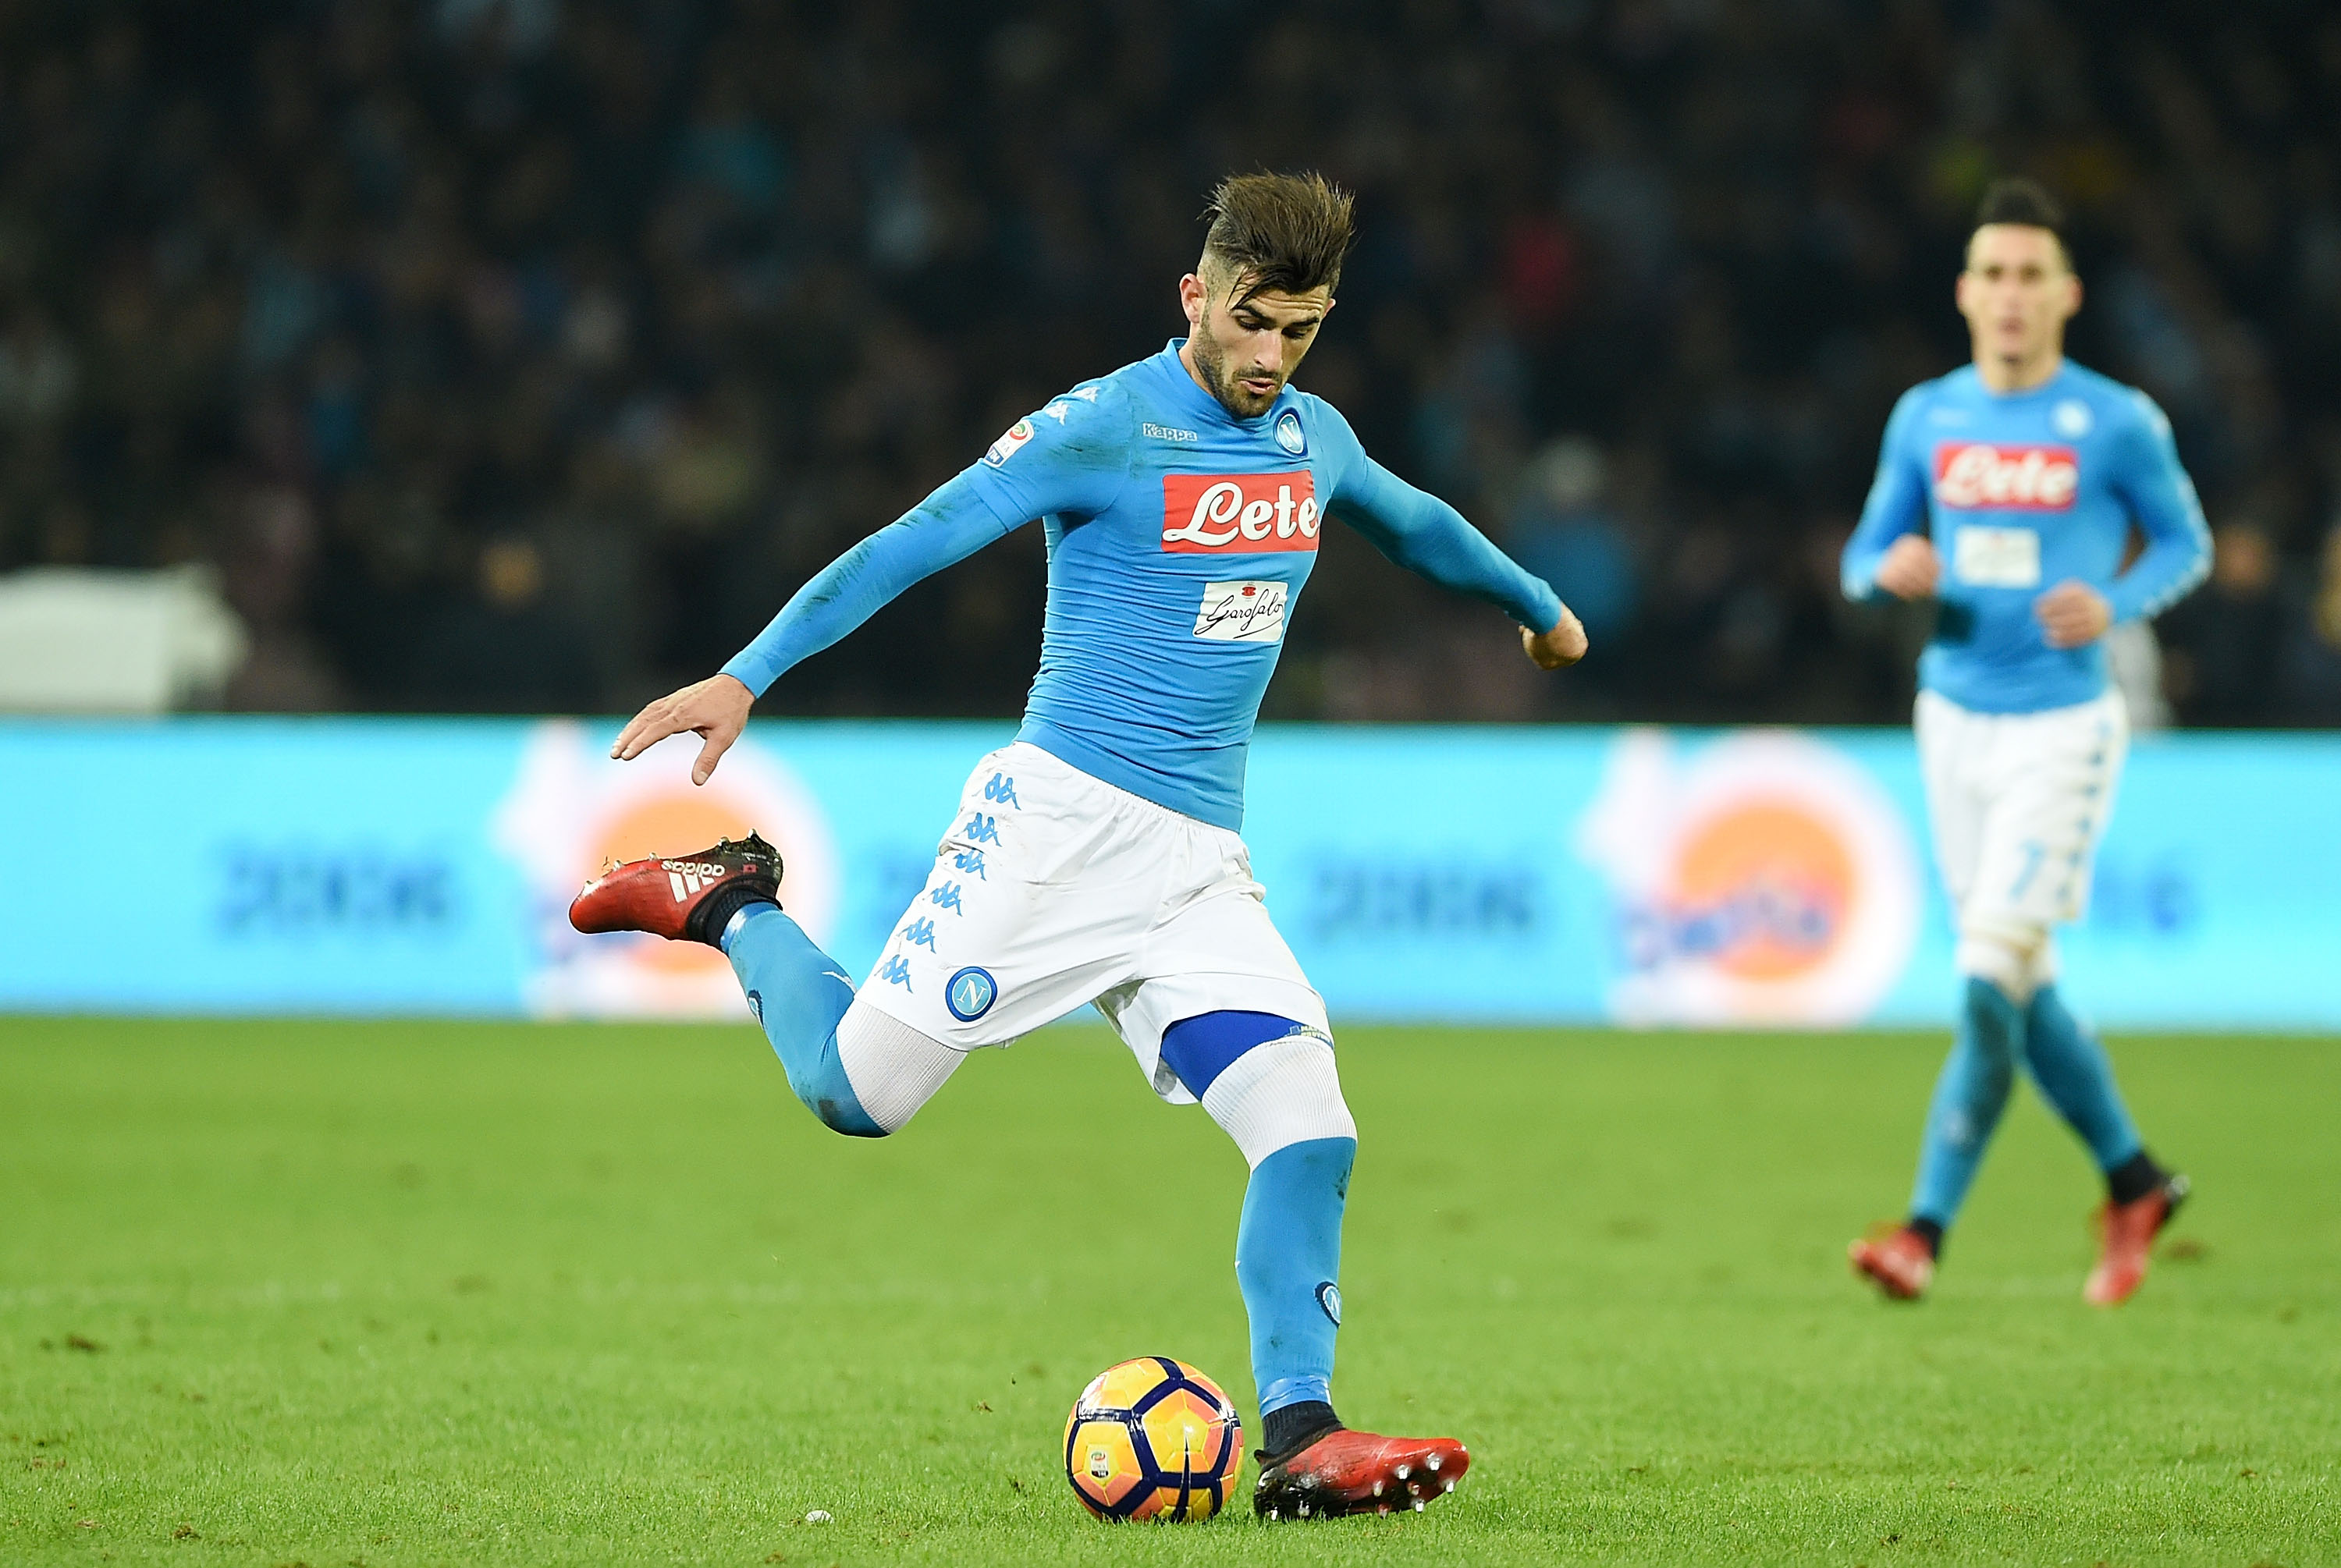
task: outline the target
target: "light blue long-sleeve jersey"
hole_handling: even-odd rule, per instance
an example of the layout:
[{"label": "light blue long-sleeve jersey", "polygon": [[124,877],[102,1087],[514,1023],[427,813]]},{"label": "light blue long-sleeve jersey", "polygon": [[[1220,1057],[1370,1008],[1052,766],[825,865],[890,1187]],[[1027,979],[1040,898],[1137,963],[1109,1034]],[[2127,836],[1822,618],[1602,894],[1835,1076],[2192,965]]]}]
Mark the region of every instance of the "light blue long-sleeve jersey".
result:
[{"label": "light blue long-sleeve jersey", "polygon": [[1329,510],[1398,562],[1442,585],[1488,600],[1539,632],[1557,623],[1562,607],[1552,589],[1518,566],[1446,503],[1405,483],[1367,457],[1345,419],[1324,401],[1288,387],[1262,416],[1238,420],[1192,380],[1171,342],[1162,352],[1074,389],[1010,429],[984,456],[901,520],[864,541],[807,584],[749,647],[723,668],[760,695],[789,667],[838,640],[903,589],[1035,518],[1043,521],[1050,572],[1041,657],[1020,736],[1087,773],[1171,809],[1230,829],[1240,829],[1249,742],[1296,597],[1314,563]]},{"label": "light blue long-sleeve jersey", "polygon": [[[1988,391],[1971,364],[1911,389],[1898,402],[1886,427],[1877,476],[1842,561],[1844,592],[1858,600],[1877,595],[1876,571],[1897,537],[1927,526],[1942,560],[1940,621],[1919,663],[1920,684],[1964,708],[1983,712],[2030,712],[2086,702],[2104,691],[2107,677],[2101,643],[2063,650],[2048,646],[2033,605],[2044,590],[2077,580],[2107,595],[2116,623],[2159,614],[2201,581],[2210,568],[2210,537],[2193,484],[2179,462],[2167,417],[2147,394],[2067,362],[2041,387],[2006,395]],[[2127,571],[2121,569],[2133,521],[2147,545]]]}]

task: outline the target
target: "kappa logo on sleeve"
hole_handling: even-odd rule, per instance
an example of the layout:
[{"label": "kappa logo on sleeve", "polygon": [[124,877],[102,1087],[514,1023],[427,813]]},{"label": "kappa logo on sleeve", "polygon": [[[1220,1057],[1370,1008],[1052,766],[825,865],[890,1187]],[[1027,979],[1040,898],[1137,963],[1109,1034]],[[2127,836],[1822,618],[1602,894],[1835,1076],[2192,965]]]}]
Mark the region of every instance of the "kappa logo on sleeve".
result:
[{"label": "kappa logo on sleeve", "polygon": [[1936,448],[1935,492],[1939,502],[1952,508],[2069,511],[2074,503],[2080,481],[2077,455],[2070,447],[1945,442]]},{"label": "kappa logo on sleeve", "polygon": [[997,468],[1001,466],[1021,449],[1033,439],[1035,432],[1031,418],[1021,419],[991,444],[981,460],[985,464]]},{"label": "kappa logo on sleeve", "polygon": [[1311,470],[1302,469],[1280,473],[1232,475],[1170,474],[1164,477],[1163,550],[1170,552],[1230,553],[1317,551],[1321,519]]}]

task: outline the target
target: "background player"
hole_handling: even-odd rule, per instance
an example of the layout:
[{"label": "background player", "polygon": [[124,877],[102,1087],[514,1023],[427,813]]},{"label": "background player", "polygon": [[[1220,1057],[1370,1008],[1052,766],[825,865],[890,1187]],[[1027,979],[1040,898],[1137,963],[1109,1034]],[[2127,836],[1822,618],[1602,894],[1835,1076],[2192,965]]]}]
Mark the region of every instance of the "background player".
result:
[{"label": "background player", "polygon": [[1247,746],[1295,598],[1308,577],[1329,508],[1405,567],[1505,608],[1536,663],[1555,669],[1583,655],[1583,630],[1546,585],[1516,566],[1453,510],[1374,464],[1334,408],[1289,385],[1330,309],[1351,231],[1350,199],[1315,176],[1251,175],[1221,184],[1199,267],[1179,285],[1191,335],[1152,357],[1078,387],[1009,429],[980,461],[814,578],[722,673],[650,705],[624,729],[612,754],[623,759],[684,730],[705,738],[692,777],[703,783],[745,725],[752,700],[794,664],[840,639],[903,589],[1035,518],[1043,519],[1050,570],[1041,659],[1018,739],[975,767],[930,877],[860,991],[778,907],[779,858],[759,839],[615,868],[579,895],[572,918],[581,930],[635,929],[717,944],[726,952],[798,1095],[833,1129],[869,1137],[898,1130],[975,1047],[1002,1043],[1094,1000],[1166,1099],[1200,1099],[1252,1166],[1236,1243],[1265,1443],[1254,1506],[1272,1517],[1388,1509],[1442,1494],[1469,1462],[1452,1439],[1390,1440],[1342,1429],[1330,1401],[1340,1229],[1357,1131],[1341,1096],[1325,1009],[1270,921],[1240,837]]},{"label": "background player", "polygon": [[[1921,660],[1916,729],[1941,870],[1954,903],[1962,995],[1956,1041],[1934,1091],[1908,1222],[1849,1249],[1854,1265],[1898,1299],[1921,1295],[2006,1104],[2018,1063],[2095,1156],[2107,1183],[2100,1257],[2084,1288],[2090,1303],[2117,1305],[2143,1282],[2150,1242],[2187,1193],[2186,1178],[2165,1172],[2143,1148],[2100,1042],[2074,1018],[2057,991],[2052,927],[2080,915],[2127,747],[2127,725],[2120,694],[2108,685],[2102,640],[2110,627],[2159,613],[2207,573],[2209,533],[2162,412],[2144,394],[2065,361],[2062,334],[2082,299],[2055,202],[2031,181],[2008,180],[1986,192],[1955,295],[1972,333],[1973,363],[1906,392],[1888,419],[1874,487],[1842,560],[1846,594],[1938,600],[1939,625]],[[2145,534],[2145,551],[2123,571],[2133,522]]]}]

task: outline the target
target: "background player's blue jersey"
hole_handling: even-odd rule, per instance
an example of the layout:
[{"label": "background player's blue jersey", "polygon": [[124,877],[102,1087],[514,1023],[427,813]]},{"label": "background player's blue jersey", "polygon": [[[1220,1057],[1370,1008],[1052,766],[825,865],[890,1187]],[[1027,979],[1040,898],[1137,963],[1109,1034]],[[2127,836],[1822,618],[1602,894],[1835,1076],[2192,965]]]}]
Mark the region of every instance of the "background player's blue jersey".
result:
[{"label": "background player's blue jersey", "polygon": [[[1984,712],[2028,712],[2081,703],[2103,692],[2107,677],[2101,642],[2065,650],[2049,647],[2032,606],[2042,592],[2069,579],[2106,594],[2117,623],[2159,613],[2197,584],[2209,570],[2210,538],[2193,485],[2179,462],[2167,418],[2146,394],[2067,362],[2043,386],[2007,395],[1988,391],[1971,364],[1911,389],[1899,400],[1886,427],[1877,477],[1843,559],[1844,591],[1855,600],[1874,596],[1878,563],[1895,538],[1927,525],[1942,561],[1938,629],[1920,660],[1920,684],[1965,708]],[[2133,521],[2144,534],[2147,547],[2126,571],[2121,569]]]},{"label": "background player's blue jersey", "polygon": [[1326,402],[1288,387],[1261,416],[1239,420],[1193,380],[1170,342],[1162,352],[1070,392],[1010,429],[976,464],[816,578],[726,670],[760,694],[791,664],[833,641],[903,587],[1033,519],[1042,520],[1050,559],[1042,654],[1020,736],[1095,778],[1208,823],[1240,828],[1248,743],[1299,592],[1310,575],[1330,510],[1404,567],[1493,602],[1538,632],[1556,625],[1562,606],[1551,588],[1519,568],[1446,503],[1401,481],[1367,457],[1345,420]]}]

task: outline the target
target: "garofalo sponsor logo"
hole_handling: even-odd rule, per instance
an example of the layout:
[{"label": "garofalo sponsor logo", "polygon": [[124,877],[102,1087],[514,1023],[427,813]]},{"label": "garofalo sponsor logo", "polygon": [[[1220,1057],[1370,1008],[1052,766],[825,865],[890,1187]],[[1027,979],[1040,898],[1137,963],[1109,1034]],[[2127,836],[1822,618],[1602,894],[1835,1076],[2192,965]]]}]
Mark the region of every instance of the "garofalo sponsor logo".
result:
[{"label": "garofalo sponsor logo", "polygon": [[1272,643],[1280,641],[1290,597],[1290,585],[1274,580],[1208,583],[1204,588],[1194,629],[1194,636],[1209,640]]}]

